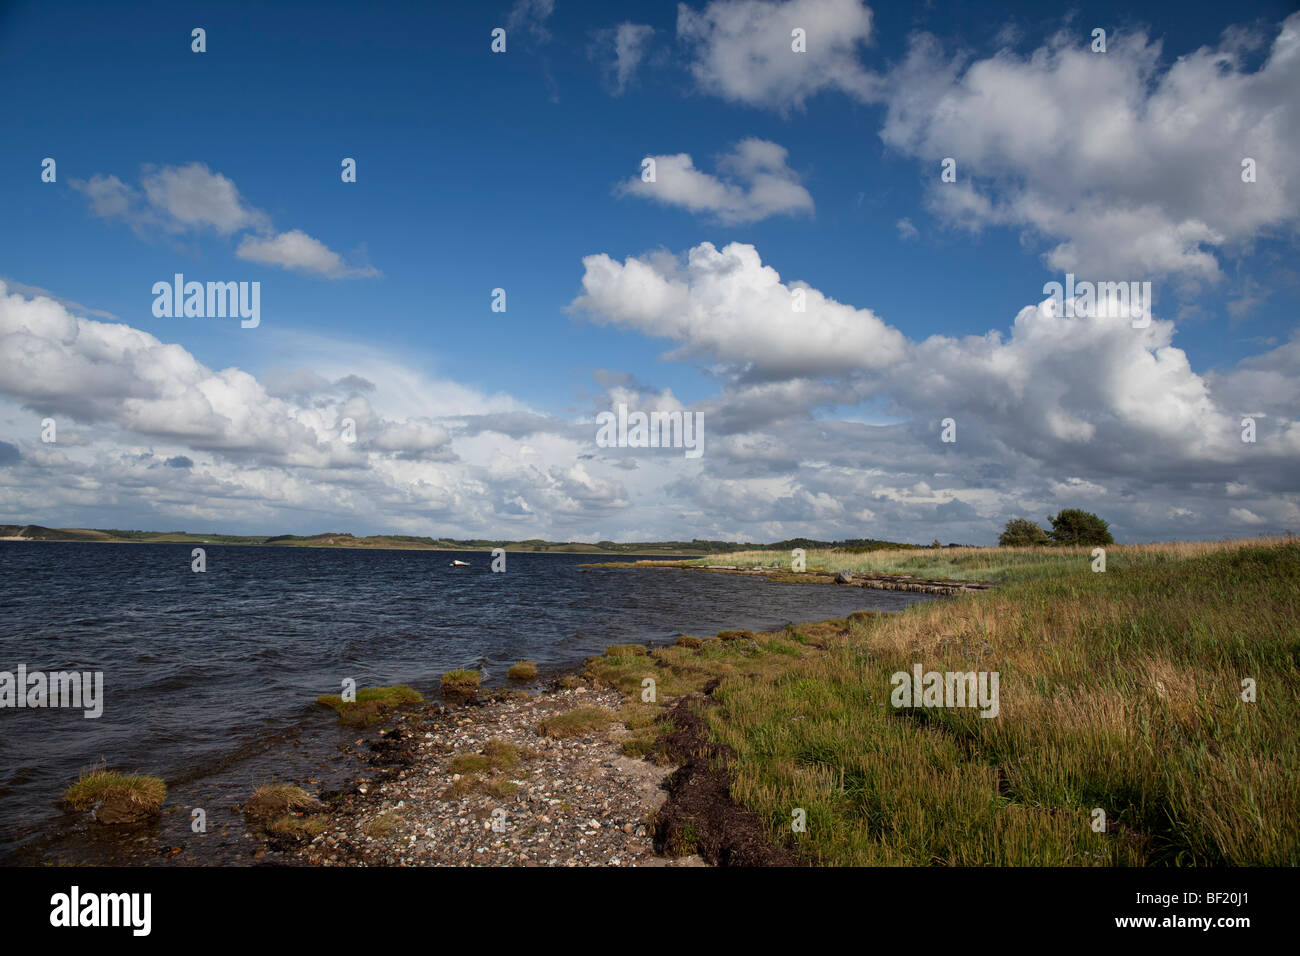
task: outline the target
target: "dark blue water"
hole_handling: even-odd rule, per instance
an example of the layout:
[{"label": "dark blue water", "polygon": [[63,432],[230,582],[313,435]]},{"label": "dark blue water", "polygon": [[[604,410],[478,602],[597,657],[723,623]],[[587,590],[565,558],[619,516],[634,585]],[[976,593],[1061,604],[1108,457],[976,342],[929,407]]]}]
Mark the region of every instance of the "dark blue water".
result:
[{"label": "dark blue water", "polygon": [[[62,793],[83,767],[97,763],[162,776],[171,790],[162,829],[146,839],[186,846],[184,859],[219,858],[244,836],[232,809],[260,782],[331,782],[353,768],[338,751],[358,733],[338,730],[332,713],[312,703],[318,695],[338,693],[346,677],[359,687],[403,683],[434,696],[442,673],[454,667],[478,668],[490,686],[518,659],[534,660],[545,672],[573,667],[611,643],[668,641],[683,633],[709,635],[726,628],[765,629],[867,609],[897,610],[924,596],[853,588],[773,583],[752,576],[581,568],[603,558],[584,555],[510,553],[506,573],[491,573],[488,553],[206,546],[207,572],[191,571],[191,545],[0,542],[0,670],[103,671],[104,713],[98,720],[60,709],[0,709],[0,859],[25,848],[28,859],[112,862],[121,837],[101,847],[102,833],[58,807]],[[202,842],[191,837],[189,807],[205,807],[210,827]],[[470,568],[450,568],[452,558],[470,561]]]}]

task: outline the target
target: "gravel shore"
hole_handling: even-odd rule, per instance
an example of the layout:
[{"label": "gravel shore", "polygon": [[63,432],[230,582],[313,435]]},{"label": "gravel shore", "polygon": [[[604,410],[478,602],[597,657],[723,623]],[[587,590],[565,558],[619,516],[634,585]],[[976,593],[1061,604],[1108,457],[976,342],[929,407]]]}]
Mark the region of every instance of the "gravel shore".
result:
[{"label": "gravel shore", "polygon": [[[619,692],[578,687],[525,695],[491,695],[460,705],[428,704],[399,716],[394,727],[370,743],[370,770],[332,804],[322,831],[302,844],[280,847],[299,862],[311,865],[658,866],[706,865],[697,855],[669,859],[655,855],[652,816],[667,797],[661,785],[672,769],[621,754],[620,741],[628,733],[616,719],[605,728],[569,737],[545,736],[538,729],[545,719],[586,706],[616,712],[625,702]],[[462,768],[477,761],[477,772],[455,773],[452,759]],[[506,756],[495,761],[484,753]]]}]

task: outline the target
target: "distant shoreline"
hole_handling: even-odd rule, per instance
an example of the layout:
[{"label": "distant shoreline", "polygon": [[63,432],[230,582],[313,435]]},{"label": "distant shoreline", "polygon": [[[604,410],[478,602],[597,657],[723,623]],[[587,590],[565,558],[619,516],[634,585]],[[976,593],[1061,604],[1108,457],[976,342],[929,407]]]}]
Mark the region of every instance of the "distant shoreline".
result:
[{"label": "distant shoreline", "polygon": [[[197,538],[190,540],[174,540],[135,541],[124,539],[46,539],[9,536],[0,537],[0,541],[46,544],[193,545],[208,545],[238,547],[265,547],[275,549],[303,549],[369,551],[427,551],[449,553],[482,553],[489,554],[496,549],[487,547],[441,547],[422,545],[356,545],[334,544],[269,544],[265,542],[236,542],[203,540]],[[516,554],[572,555],[610,556],[618,552],[566,550],[538,550],[502,545],[507,553]],[[678,553],[657,553],[650,550],[634,554],[654,558],[689,558],[697,556]]]},{"label": "distant shoreline", "polygon": [[160,543],[365,549],[488,552],[499,549],[514,553],[561,553],[625,557],[702,558],[751,550],[787,550],[791,548],[867,550],[919,549],[917,545],[872,539],[850,539],[842,541],[821,541],[803,538],[765,544],[705,539],[620,542],[605,540],[595,542],[555,541],[539,538],[517,539],[470,538],[460,539],[444,536],[383,533],[359,536],[347,531],[330,531],[311,534],[231,534],[218,531],[200,532],[78,527],[63,528],[0,522],[0,541],[76,541],[98,543]]}]

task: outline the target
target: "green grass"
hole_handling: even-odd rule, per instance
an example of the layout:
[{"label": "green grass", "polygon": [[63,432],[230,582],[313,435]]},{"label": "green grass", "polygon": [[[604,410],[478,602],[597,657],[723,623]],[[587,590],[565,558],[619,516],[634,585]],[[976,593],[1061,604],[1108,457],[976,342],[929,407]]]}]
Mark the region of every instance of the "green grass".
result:
[{"label": "green grass", "polygon": [[666,707],[679,696],[700,691],[712,678],[751,675],[759,678],[779,674],[810,651],[805,641],[824,638],[844,622],[823,622],[772,634],[761,634],[744,631],[723,632],[727,639],[694,639],[686,644],[680,643],[634,654],[624,652],[624,646],[610,646],[605,655],[589,659],[584,674],[598,686],[609,686],[622,691],[639,704],[648,689],[644,681],[652,679],[656,709]]},{"label": "green grass", "polygon": [[480,673],[476,670],[459,668],[444,673],[441,678],[441,687],[443,694],[455,697],[469,697],[478,692],[480,681]]},{"label": "green grass", "polygon": [[605,652],[609,657],[634,656],[644,656],[648,654],[647,648],[641,645],[633,644],[608,645]]},{"label": "green grass", "polygon": [[621,751],[625,756],[646,758],[660,764],[668,763],[664,737],[673,731],[673,725],[658,706],[637,701],[629,703],[619,711],[618,718],[630,732],[621,742]]},{"label": "green grass", "polygon": [[581,736],[602,730],[616,719],[615,714],[604,708],[592,706],[583,706],[545,719],[538,725],[538,733],[543,736],[555,738],[564,738]]},{"label": "green grass", "polygon": [[507,675],[508,679],[515,681],[526,682],[531,681],[536,679],[538,672],[536,664],[530,661],[519,661],[508,670]]},{"label": "green grass", "polygon": [[273,783],[258,788],[244,805],[243,810],[246,821],[252,826],[262,828],[269,834],[298,840],[309,839],[322,833],[328,826],[327,814],[307,812],[321,809],[321,802],[297,785]]},{"label": "green grass", "polygon": [[465,753],[453,755],[450,764],[450,771],[455,774],[469,774],[512,769],[518,764],[521,754],[516,745],[494,738],[486,742],[481,753]]},{"label": "green grass", "polygon": [[329,817],[324,814],[314,814],[303,816],[299,816],[292,814],[285,814],[272,820],[266,825],[266,829],[269,833],[284,837],[288,837],[299,840],[310,839],[323,833],[329,827]]},{"label": "green grass", "polygon": [[385,837],[395,829],[402,820],[402,812],[396,809],[389,809],[378,814],[367,822],[364,826],[364,831],[369,837],[380,838]]},{"label": "green grass", "polygon": [[274,783],[259,787],[246,803],[244,808],[246,816],[257,819],[271,819],[282,814],[299,812],[318,807],[320,803],[306,791],[295,785]]},{"label": "green grass", "polygon": [[[929,580],[982,581],[1002,582],[1030,575],[1051,574],[1064,567],[1076,564],[1085,568],[1092,562],[1091,547],[1044,546],[1013,548],[962,548],[882,550],[868,553],[833,550],[810,550],[806,552],[806,573],[846,571],[861,574],[908,576]],[[681,562],[685,566],[723,565],[744,568],[772,568],[785,572],[791,571],[791,554],[783,551],[758,550],[717,555]],[[1184,545],[1107,546],[1108,560],[1110,554],[1140,556],[1147,549],[1161,549],[1163,553],[1182,548],[1214,547],[1220,543],[1192,543]]]},{"label": "green grass", "polygon": [[508,772],[519,772],[520,761],[526,758],[536,756],[534,752],[521,749],[515,745],[498,738],[493,738],[485,742],[482,752],[453,754],[449,764],[450,773],[458,776],[442,794],[444,799],[460,798],[477,791],[502,799],[518,791],[518,784],[508,779]]},{"label": "green grass", "polygon": [[132,808],[141,816],[153,816],[160,811],[167,792],[166,785],[160,778],[142,775],[124,774],[98,767],[82,771],[78,780],[71,785],[65,793],[64,800],[69,808],[81,811],[88,810],[102,801],[115,801]]},{"label": "green grass", "polygon": [[344,701],[340,695],[324,695],[317,698],[317,703],[334,709],[338,714],[340,722],[348,726],[367,726],[379,720],[382,715],[395,708],[416,704],[423,701],[423,696],[405,684],[358,689],[354,701]]},{"label": "green grass", "polygon": [[[925,574],[958,572],[1001,581],[997,589],[914,606],[899,614],[863,616],[766,635],[656,650],[648,658],[604,657],[590,661],[587,673],[622,689],[638,704],[644,675],[658,679],[658,707],[714,677],[723,677],[706,716],[713,739],[735,751],[733,798],[765,819],[771,839],[828,865],[1300,865],[1300,545],[1284,540],[1107,547],[1107,571],[1094,574],[1089,549],[980,549],[982,557],[913,551],[885,566]],[[963,708],[897,709],[890,704],[891,676],[916,664],[937,671],[998,671],[1001,712],[991,720]],[[1101,834],[1090,827],[1094,808],[1104,809],[1108,826]],[[807,833],[791,832],[794,809],[806,811]],[[1256,681],[1256,702],[1241,700],[1243,677]]]}]

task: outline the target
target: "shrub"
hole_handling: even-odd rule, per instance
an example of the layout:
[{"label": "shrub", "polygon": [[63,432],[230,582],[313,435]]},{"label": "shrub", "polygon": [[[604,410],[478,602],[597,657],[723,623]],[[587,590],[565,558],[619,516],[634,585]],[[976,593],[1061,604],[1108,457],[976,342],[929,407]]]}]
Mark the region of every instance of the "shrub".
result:
[{"label": "shrub", "polygon": [[1077,509],[1065,509],[1055,516],[1047,516],[1053,530],[1048,534],[1055,543],[1066,545],[1096,545],[1113,544],[1114,540],[1108,529],[1108,523],[1095,514]]},{"label": "shrub", "polygon": [[1003,532],[999,535],[998,544],[1002,547],[1034,546],[1047,545],[1050,539],[1045,531],[1034,522],[1024,518],[1014,518],[1007,522]]}]

